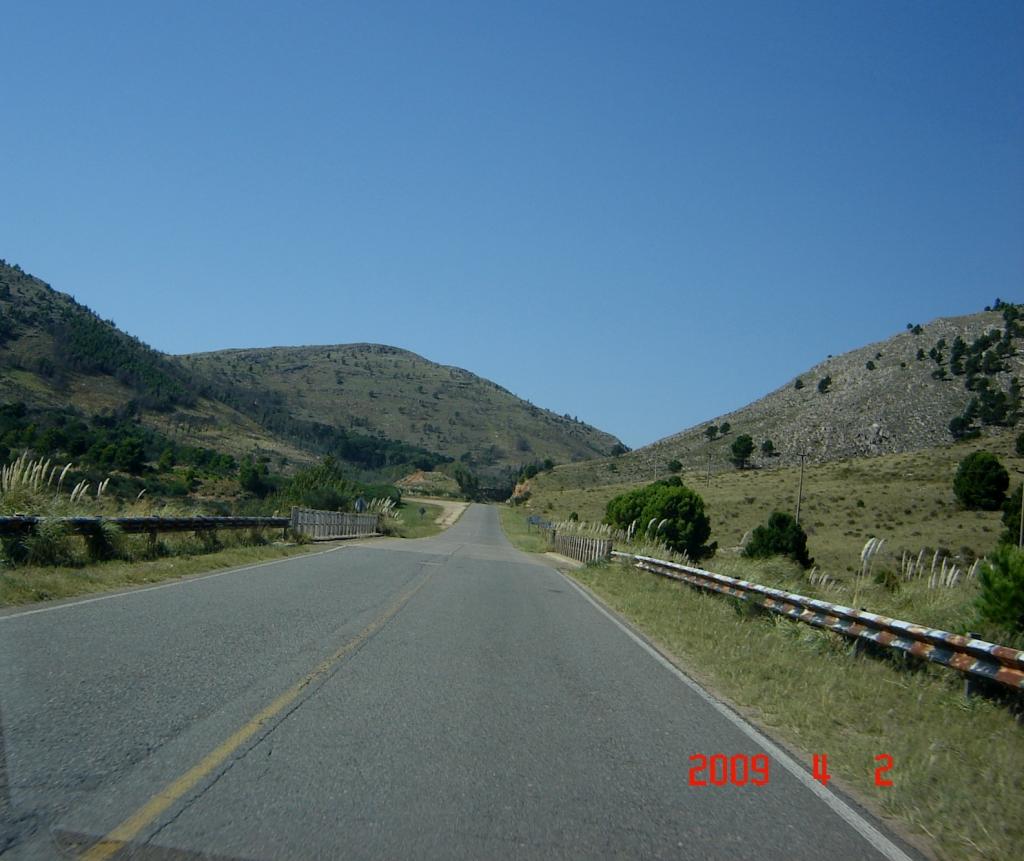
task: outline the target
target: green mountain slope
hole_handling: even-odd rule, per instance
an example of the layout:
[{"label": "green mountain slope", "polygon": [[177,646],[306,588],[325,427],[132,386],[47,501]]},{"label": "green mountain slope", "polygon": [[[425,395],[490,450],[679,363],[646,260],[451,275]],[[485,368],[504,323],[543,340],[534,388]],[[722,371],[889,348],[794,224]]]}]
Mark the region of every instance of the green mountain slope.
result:
[{"label": "green mountain slope", "polygon": [[[205,447],[239,458],[259,452],[279,470],[331,454],[363,471],[409,472],[459,458],[480,472],[498,474],[518,465],[548,458],[563,462],[608,454],[619,441],[587,425],[532,406],[490,382],[463,370],[444,367],[393,347],[367,345],[236,350],[177,358],[158,352],[20,268],[0,260],[0,403],[25,403],[31,410],[72,411],[72,418],[105,415],[136,422],[177,443]],[[12,451],[23,444],[19,439],[6,443]]]},{"label": "green mountain slope", "polygon": [[385,345],[351,344],[341,345],[228,350],[180,357],[185,367],[211,382],[221,392],[266,392],[273,400],[259,420],[272,423],[274,412],[283,409],[295,420],[314,422],[400,440],[462,461],[486,473],[547,458],[563,463],[608,455],[619,442],[616,438],[589,425],[529,404],[496,384],[459,368],[436,364],[413,353]]}]

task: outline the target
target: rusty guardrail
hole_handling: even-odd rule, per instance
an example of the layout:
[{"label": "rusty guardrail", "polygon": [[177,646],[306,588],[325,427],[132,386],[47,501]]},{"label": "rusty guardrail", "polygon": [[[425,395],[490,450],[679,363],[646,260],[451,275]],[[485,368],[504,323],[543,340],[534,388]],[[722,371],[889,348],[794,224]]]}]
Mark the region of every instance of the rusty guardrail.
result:
[{"label": "rusty guardrail", "polygon": [[643,570],[756,604],[774,613],[817,627],[834,631],[863,642],[869,642],[895,649],[962,672],[970,676],[992,680],[1018,692],[1024,691],[1024,652],[1001,645],[819,600],[677,563],[613,550],[611,556],[632,561]]}]

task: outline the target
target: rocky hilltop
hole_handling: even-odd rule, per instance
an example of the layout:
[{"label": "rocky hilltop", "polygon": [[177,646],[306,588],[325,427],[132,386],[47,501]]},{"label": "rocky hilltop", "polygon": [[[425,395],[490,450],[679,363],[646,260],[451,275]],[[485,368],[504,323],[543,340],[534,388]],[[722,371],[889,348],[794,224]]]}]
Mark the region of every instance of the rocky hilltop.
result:
[{"label": "rocky hilltop", "polygon": [[[678,460],[685,469],[730,468],[731,444],[741,434],[750,435],[755,443],[752,465],[786,465],[797,463],[802,453],[810,463],[917,450],[954,441],[950,421],[959,416],[962,434],[983,433],[1015,424],[1021,405],[1016,379],[1024,376],[1024,331],[1017,306],[1000,304],[1000,308],[971,315],[938,319],[924,325],[914,325],[889,339],[825,359],[758,400],[738,410],[718,416],[611,461],[578,466],[599,484],[665,474],[669,462]],[[771,442],[775,454],[762,454],[762,443]]]}]

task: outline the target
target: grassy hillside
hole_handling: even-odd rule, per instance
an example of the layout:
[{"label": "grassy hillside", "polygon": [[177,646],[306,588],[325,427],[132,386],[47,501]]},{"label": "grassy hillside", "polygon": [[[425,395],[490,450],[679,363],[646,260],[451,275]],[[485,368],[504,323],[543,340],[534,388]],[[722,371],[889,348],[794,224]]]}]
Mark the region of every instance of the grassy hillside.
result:
[{"label": "grassy hillside", "polygon": [[[887,540],[874,569],[898,570],[903,551],[917,556],[922,549],[947,551],[951,561],[968,568],[975,559],[990,553],[1003,529],[1000,512],[967,511],[958,506],[952,491],[952,480],[959,462],[971,452],[982,448],[996,453],[1011,475],[1011,491],[1024,479],[1024,459],[1014,453],[1015,432],[1004,429],[978,439],[911,452],[807,465],[804,477],[801,522],[808,534],[808,549],[819,571],[847,585],[860,566],[860,552],[870,536]],[[704,470],[683,471],[682,481],[702,495],[712,524],[712,539],[720,544],[718,555],[706,564],[715,570],[736,555],[745,534],[766,521],[772,510],[794,513],[799,481],[799,467],[776,466],[764,469],[713,473],[709,484]],[[614,483],[595,484],[590,473],[575,466],[561,466],[530,481],[530,498],[520,509],[524,516],[534,512],[559,521],[574,512],[584,521],[601,521],[609,498],[651,480],[653,476],[623,481],[605,470]]]},{"label": "grassy hillside", "polygon": [[[607,454],[619,441],[584,424],[526,404],[494,384],[459,369],[443,367],[392,347],[361,345],[332,348],[290,348],[234,351],[178,358],[158,352],[16,266],[0,261],[0,404],[29,408],[28,418],[6,429],[0,441],[11,453],[26,447],[42,455],[79,457],[99,442],[116,448],[125,436],[138,436],[147,462],[157,459],[166,448],[189,447],[206,449],[235,458],[257,457],[277,472],[289,472],[329,454],[366,479],[393,478],[418,470],[429,470],[458,459],[473,470],[498,475],[525,463],[549,459],[567,461]],[[73,426],[76,446],[45,445],[66,437],[64,426]],[[90,457],[96,466],[111,466],[121,459],[113,457]]]},{"label": "grassy hillside", "polygon": [[568,416],[561,416],[523,401],[496,384],[462,369],[436,364],[410,352],[382,345],[353,344],[345,345],[229,350],[181,357],[186,367],[211,380],[220,390],[266,390],[294,418],[400,440],[457,459],[484,473],[544,459],[567,462],[608,455],[619,440]]},{"label": "grassy hillside", "polygon": [[253,419],[210,397],[206,387],[177,362],[118,329],[112,321],[103,320],[70,296],[23,272],[20,268],[0,261],[0,402],[24,403],[34,410],[67,412],[83,418],[103,414],[128,418],[157,431],[176,443],[213,448],[238,458],[259,449],[277,462],[302,463],[315,459],[311,452],[267,431]]}]

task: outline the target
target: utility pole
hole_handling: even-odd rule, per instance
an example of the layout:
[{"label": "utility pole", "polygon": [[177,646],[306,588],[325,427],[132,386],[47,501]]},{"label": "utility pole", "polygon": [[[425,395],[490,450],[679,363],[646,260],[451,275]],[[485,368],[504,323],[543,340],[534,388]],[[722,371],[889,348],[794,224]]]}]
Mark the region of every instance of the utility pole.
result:
[{"label": "utility pole", "polygon": [[[1019,531],[1018,542],[1018,547],[1024,549],[1024,484],[1022,484],[1021,497],[1021,511]],[[1014,470],[1018,473],[1024,475],[1024,470],[1016,469]]]},{"label": "utility pole", "polygon": [[1022,484],[1021,499],[1021,513],[1018,546],[1020,548],[1024,548],[1024,484]]},{"label": "utility pole", "polygon": [[804,476],[804,464],[806,453],[800,453],[800,475],[795,520],[797,525],[799,525],[800,519],[800,514],[802,498],[802,491]]}]

